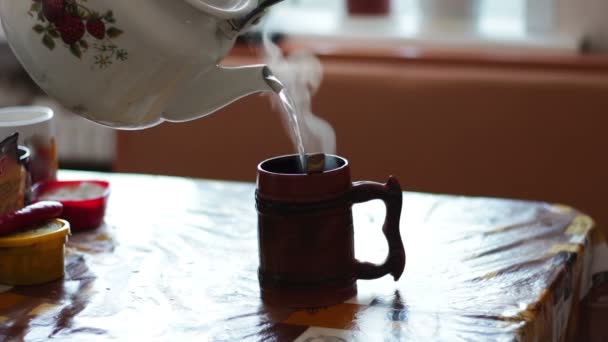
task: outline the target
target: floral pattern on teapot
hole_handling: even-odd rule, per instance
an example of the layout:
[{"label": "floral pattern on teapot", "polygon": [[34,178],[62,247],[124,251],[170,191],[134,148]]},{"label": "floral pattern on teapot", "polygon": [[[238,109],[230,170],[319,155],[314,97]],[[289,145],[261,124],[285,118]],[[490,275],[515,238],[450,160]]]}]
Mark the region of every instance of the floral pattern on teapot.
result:
[{"label": "floral pattern on teapot", "polygon": [[124,61],[128,59],[128,52],[114,44],[113,40],[123,34],[122,30],[115,26],[116,22],[112,9],[104,12],[97,12],[86,6],[87,0],[33,0],[28,14],[37,20],[32,29],[42,36],[42,43],[50,50],[55,50],[57,40],[64,43],[72,55],[80,59],[91,49],[94,53],[94,67],[104,69],[110,66],[116,61]]}]

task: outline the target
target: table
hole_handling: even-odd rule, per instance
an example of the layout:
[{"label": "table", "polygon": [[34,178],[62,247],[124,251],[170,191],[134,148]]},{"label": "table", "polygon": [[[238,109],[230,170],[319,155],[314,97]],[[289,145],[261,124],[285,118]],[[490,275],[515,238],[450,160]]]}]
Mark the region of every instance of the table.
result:
[{"label": "table", "polygon": [[[544,203],[412,193],[404,193],[403,235],[407,256],[407,265],[403,276],[397,284],[388,277],[373,281],[359,281],[358,296],[334,307],[295,311],[287,308],[265,306],[260,300],[257,279],[257,234],[253,184],[139,175],[63,172],[59,176],[66,179],[98,178],[111,181],[112,192],[104,226],[92,232],[73,234],[69,241],[65,279],[41,286],[0,288],[0,340],[42,341],[50,337],[62,341],[83,341],[111,339],[141,341],[240,341],[244,340],[297,341],[407,341],[558,340],[574,334],[578,318],[578,303],[589,287],[593,224],[590,218],[569,207]],[[379,262],[386,252],[385,242],[379,231],[383,216],[383,204],[372,202],[354,207],[354,215],[357,258]]]}]

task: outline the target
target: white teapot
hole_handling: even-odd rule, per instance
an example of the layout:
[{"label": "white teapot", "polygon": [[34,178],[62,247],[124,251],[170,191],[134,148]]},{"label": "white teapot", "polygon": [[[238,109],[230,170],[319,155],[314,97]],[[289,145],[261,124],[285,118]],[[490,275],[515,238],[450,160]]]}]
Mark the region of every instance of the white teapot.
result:
[{"label": "white teapot", "polygon": [[120,129],[139,129],[153,126],[165,121],[178,122],[192,120],[206,115],[244,96],[257,92],[270,91],[273,80],[268,69],[262,65],[233,68],[220,68],[219,63],[232,47],[238,34],[260,18],[268,7],[282,0],[238,0],[0,0],[0,15],[7,39],[18,59],[36,83],[44,90],[74,112],[97,123]]}]

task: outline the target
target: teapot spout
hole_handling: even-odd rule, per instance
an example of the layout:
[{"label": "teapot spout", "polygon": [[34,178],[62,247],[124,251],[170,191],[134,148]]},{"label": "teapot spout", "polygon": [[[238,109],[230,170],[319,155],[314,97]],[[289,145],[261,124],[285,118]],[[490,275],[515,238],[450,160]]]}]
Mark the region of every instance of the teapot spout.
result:
[{"label": "teapot spout", "polygon": [[212,113],[248,95],[261,92],[272,92],[276,86],[267,77],[272,74],[266,65],[256,65],[245,67],[227,68],[218,66],[200,75],[180,91],[178,95],[164,111],[163,120],[171,122],[183,122],[197,119]]}]

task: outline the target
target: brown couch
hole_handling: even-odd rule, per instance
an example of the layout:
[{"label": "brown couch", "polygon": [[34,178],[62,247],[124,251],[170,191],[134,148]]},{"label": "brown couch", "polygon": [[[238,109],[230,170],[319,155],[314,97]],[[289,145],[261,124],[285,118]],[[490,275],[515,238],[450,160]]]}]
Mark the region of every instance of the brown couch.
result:
[{"label": "brown couch", "polygon": [[[342,57],[333,55],[324,57],[325,79],[314,104],[315,111],[333,124],[337,132],[339,154],[348,157],[352,164],[354,178],[384,181],[390,173],[398,176],[405,190],[473,195],[521,198],[566,203],[588,212],[608,227],[608,212],[605,201],[608,196],[608,65],[603,59],[568,58],[547,63],[533,59],[522,62],[512,56],[488,62],[483,58],[411,58],[372,56]],[[267,157],[294,152],[277,115],[265,96],[251,96],[207,118],[186,124],[166,124],[143,132],[121,132],[119,136],[115,171],[138,172],[249,181],[254,181],[256,164]]]}]

